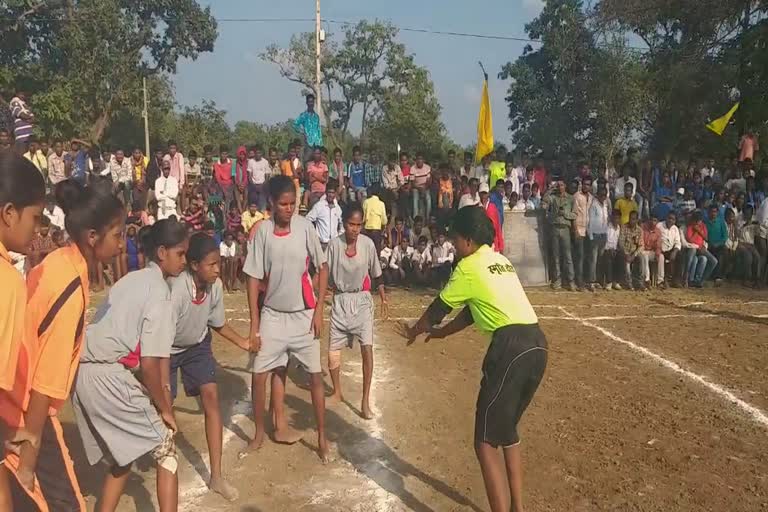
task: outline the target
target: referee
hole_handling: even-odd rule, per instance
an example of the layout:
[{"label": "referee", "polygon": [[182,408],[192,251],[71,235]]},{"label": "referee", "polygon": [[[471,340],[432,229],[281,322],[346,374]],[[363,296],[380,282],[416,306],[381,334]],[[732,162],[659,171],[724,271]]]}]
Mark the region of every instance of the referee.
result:
[{"label": "referee", "polygon": [[[492,512],[522,511],[522,471],[517,424],[536,391],[544,373],[547,361],[547,342],[514,268],[504,256],[493,251],[494,227],[481,207],[465,207],[457,212],[452,228],[452,236],[459,261],[448,283],[414,326],[402,326],[409,345],[421,334],[428,333],[426,340],[445,338],[473,324],[480,330],[491,333],[491,342],[482,365],[483,376],[477,400],[474,443]],[[443,326],[438,326],[447,314],[460,306],[466,306],[453,320]],[[499,445],[503,448],[506,473],[497,455]]]}]

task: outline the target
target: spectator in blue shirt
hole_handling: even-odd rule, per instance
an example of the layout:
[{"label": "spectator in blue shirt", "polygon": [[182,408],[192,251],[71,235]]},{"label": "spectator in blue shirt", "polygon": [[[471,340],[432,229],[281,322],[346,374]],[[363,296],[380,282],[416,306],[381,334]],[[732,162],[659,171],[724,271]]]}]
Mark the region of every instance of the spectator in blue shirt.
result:
[{"label": "spectator in blue shirt", "polygon": [[[705,222],[707,229],[707,248],[711,254],[713,254],[718,261],[722,261],[723,256],[728,235],[727,227],[724,219],[724,215],[720,215],[720,208],[716,205],[712,205],[709,209]],[[713,273],[716,283],[722,280],[722,265],[718,264],[715,268]]]},{"label": "spectator in blue shirt", "polygon": [[368,172],[368,164],[363,160],[361,150],[359,146],[353,147],[353,157],[347,168],[346,176],[347,180],[347,188],[354,193],[358,202],[364,201],[367,197],[366,177]]},{"label": "spectator in blue shirt", "polygon": [[675,194],[674,185],[671,180],[670,176],[668,172],[663,172],[661,180],[656,186],[654,192],[654,196],[656,203],[653,212],[658,218],[665,219],[670,211],[673,209],[675,200]]},{"label": "spectator in blue shirt", "polygon": [[315,110],[315,98],[314,94],[307,94],[306,99],[307,110],[301,113],[295,121],[293,126],[295,131],[304,136],[304,151],[302,160],[302,164],[305,164],[312,159],[314,148],[323,146],[323,141],[321,125],[319,116]]},{"label": "spectator in blue shirt", "polygon": [[82,184],[85,184],[87,180],[88,149],[90,149],[90,145],[86,142],[79,139],[73,139],[70,144],[70,151],[65,157],[65,163],[70,169],[70,177],[76,180]]},{"label": "spectator in blue shirt", "polygon": [[495,205],[499,215],[499,225],[503,227],[504,217],[504,206],[503,208],[504,190],[505,183],[504,179],[499,179],[496,183],[494,188],[491,192],[489,196],[489,200]]}]

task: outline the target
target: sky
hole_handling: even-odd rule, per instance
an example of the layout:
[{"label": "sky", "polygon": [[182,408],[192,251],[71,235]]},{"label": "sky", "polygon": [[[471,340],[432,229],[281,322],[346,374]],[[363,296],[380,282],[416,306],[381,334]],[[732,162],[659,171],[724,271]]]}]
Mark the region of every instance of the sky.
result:
[{"label": "sky", "polygon": [[[293,33],[314,31],[314,22],[223,22],[219,24],[219,35],[213,52],[200,55],[196,61],[182,60],[174,80],[177,100],[180,105],[196,105],[205,99],[215,101],[218,107],[227,111],[227,120],[233,124],[240,119],[270,124],[296,117],[304,108],[301,87],[280,76],[276,67],[257,57],[270,44],[287,45]],[[443,109],[442,118],[450,137],[459,144],[472,144],[476,139],[477,118],[482,87],[482,73],[477,63],[480,59],[489,73],[489,87],[493,114],[495,139],[509,143],[507,110],[504,98],[508,83],[496,77],[505,62],[513,61],[522,53],[525,42],[471,38],[400,31],[399,39],[415,57],[416,62],[428,69]],[[391,0],[384,2],[373,0],[321,0],[322,18],[355,22],[361,19],[378,19],[390,22],[399,27],[517,37],[525,37],[524,26],[542,10],[544,0]],[[245,18],[314,18],[315,4],[314,0],[201,0],[201,4],[211,6],[213,16],[220,19]],[[326,32],[341,34],[340,25],[324,24]],[[359,131],[359,112],[357,126],[351,126],[353,132]]]}]

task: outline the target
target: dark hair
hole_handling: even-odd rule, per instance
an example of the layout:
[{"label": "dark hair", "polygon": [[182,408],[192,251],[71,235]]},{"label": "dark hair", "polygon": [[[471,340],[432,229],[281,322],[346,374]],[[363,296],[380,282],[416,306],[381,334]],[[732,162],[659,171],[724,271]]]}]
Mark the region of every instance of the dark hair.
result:
[{"label": "dark hair", "polygon": [[492,223],[482,207],[466,207],[458,210],[454,217],[451,228],[452,233],[474,242],[478,245],[492,245],[495,237],[495,231]]},{"label": "dark hair", "polygon": [[273,152],[277,153],[278,151],[279,150],[275,147],[273,146],[269,148],[269,152]]},{"label": "dark hair", "polygon": [[78,241],[86,231],[93,230],[101,232],[111,225],[117,219],[122,219],[125,214],[125,210],[122,204],[114,195],[102,192],[91,187],[86,187],[74,180],[70,179],[58,183],[55,189],[56,201],[65,214],[65,229],[73,240]]},{"label": "dark hair", "polygon": [[270,196],[273,201],[277,201],[282,194],[293,191],[295,193],[296,188],[292,179],[285,175],[279,175],[270,179],[269,186]]},{"label": "dark hair", "polygon": [[28,160],[10,151],[0,153],[0,207],[9,203],[20,209],[36,204],[43,203],[46,197],[45,184],[43,177],[34,165]]},{"label": "dark hair", "polygon": [[232,231],[228,230],[223,233],[223,238],[231,237],[234,238],[235,236],[235,235]]},{"label": "dark hair", "polygon": [[44,216],[41,217],[40,222],[41,227],[50,227],[51,223],[51,222],[50,218],[44,215]]},{"label": "dark hair", "polygon": [[335,190],[338,188],[339,184],[338,180],[334,178],[329,178],[327,183],[326,184],[326,190]]},{"label": "dark hair", "polygon": [[160,247],[164,247],[168,248],[176,246],[184,242],[188,236],[187,227],[183,224],[171,219],[164,219],[157,222],[141,233],[141,243],[144,249],[145,255],[152,260],[156,260],[157,256],[157,251]]},{"label": "dark hair", "polygon": [[333,152],[334,154],[339,153],[339,154],[343,154],[342,149],[338,147],[336,147]]},{"label": "dark hair", "polygon": [[195,150],[191,150],[188,154],[188,158],[197,158],[198,156],[196,151]]},{"label": "dark hair", "polygon": [[356,145],[352,149],[353,153],[357,153],[361,152],[361,147]]},{"label": "dark hair", "polygon": [[213,152],[213,145],[209,144],[205,144],[207,145],[204,145],[203,150],[205,152]]},{"label": "dark hair", "polygon": [[400,223],[404,222],[404,220],[402,216],[396,216],[395,219],[395,223],[402,222]]},{"label": "dark hair", "polygon": [[188,264],[200,262],[212,252],[218,252],[219,248],[213,238],[204,233],[197,233],[191,236],[188,250],[186,255]]},{"label": "dark hair", "polygon": [[427,244],[428,242],[428,240],[426,236],[420,236],[417,242],[419,244]]},{"label": "dark hair", "polygon": [[306,96],[306,100],[312,99],[315,100],[315,95],[312,93],[308,93]]},{"label": "dark hair", "polygon": [[229,146],[225,144],[221,144],[219,147],[219,152],[229,152]]},{"label": "dark hair", "polygon": [[168,147],[173,146],[178,146],[176,142],[173,140],[169,140],[167,145]]},{"label": "dark hair", "polygon": [[360,203],[356,202],[350,202],[347,206],[343,212],[342,221],[346,223],[355,213],[360,213],[361,217],[363,216],[363,209]]},{"label": "dark hair", "polygon": [[423,223],[424,222],[424,218],[422,216],[418,215],[413,218],[414,223],[421,222]]},{"label": "dark hair", "polygon": [[206,231],[211,230],[215,230],[215,226],[214,222],[209,220],[210,221],[206,221],[203,225],[203,230]]}]

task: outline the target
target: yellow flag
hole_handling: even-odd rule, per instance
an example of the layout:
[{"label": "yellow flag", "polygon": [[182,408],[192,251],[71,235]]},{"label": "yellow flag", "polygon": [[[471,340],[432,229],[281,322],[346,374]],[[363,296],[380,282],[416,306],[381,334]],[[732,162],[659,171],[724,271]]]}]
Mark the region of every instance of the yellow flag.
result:
[{"label": "yellow flag", "polygon": [[722,136],[723,133],[731,119],[739,107],[740,103],[738,101],[729,111],[728,113],[721,117],[711,122],[705,126],[717,135]]},{"label": "yellow flag", "polygon": [[480,161],[483,157],[493,152],[494,142],[492,117],[488,86],[488,81],[484,80],[481,102],[478,120],[478,138],[475,157],[476,161]]}]

